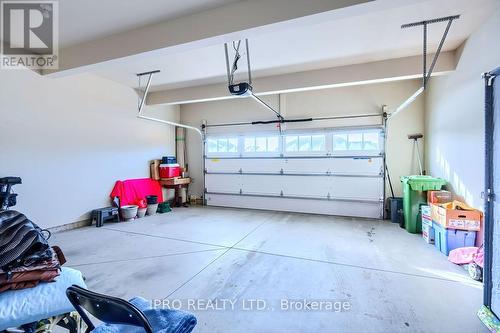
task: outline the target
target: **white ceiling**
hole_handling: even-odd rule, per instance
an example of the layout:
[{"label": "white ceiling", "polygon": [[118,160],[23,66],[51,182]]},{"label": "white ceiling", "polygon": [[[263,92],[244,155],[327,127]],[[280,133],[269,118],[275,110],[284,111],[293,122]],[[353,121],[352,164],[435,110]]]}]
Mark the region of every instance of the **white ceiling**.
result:
[{"label": "white ceiling", "polygon": [[108,36],[116,33],[130,30],[147,25],[169,20],[211,9],[236,2],[241,0],[103,0],[66,0],[59,1],[60,19],[60,46],[65,47]]},{"label": "white ceiling", "polygon": [[[370,12],[314,25],[297,25],[294,29],[284,30],[254,37],[250,41],[251,62],[254,76],[259,77],[395,58],[421,54],[422,28],[400,29],[401,24],[427,19],[457,14],[461,15],[460,19],[454,22],[443,50],[454,50],[487,18],[500,1],[496,0],[380,0],[376,2],[384,5]],[[94,70],[96,74],[136,88],[137,80],[135,73],[159,69],[162,73],[156,74],[151,90],[162,90],[221,82],[225,81],[225,65],[223,44],[180,53],[113,64],[109,63],[106,69]],[[430,25],[428,38],[430,51],[435,50],[444,30],[446,23]],[[205,1],[213,4],[224,1]],[[196,2],[184,0],[185,4]],[[240,67],[246,67],[242,60]],[[155,4],[160,1],[150,1]]]}]

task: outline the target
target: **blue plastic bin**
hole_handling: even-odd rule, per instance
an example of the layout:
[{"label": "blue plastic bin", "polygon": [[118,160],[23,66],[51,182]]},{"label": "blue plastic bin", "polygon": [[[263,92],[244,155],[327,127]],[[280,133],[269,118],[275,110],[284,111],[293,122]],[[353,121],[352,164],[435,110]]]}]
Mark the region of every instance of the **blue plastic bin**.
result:
[{"label": "blue plastic bin", "polygon": [[462,247],[471,247],[475,245],[476,233],[475,231],[458,230],[452,229],[447,229],[438,223],[433,222],[433,227],[435,234],[435,246],[439,251],[448,256],[450,251]]}]

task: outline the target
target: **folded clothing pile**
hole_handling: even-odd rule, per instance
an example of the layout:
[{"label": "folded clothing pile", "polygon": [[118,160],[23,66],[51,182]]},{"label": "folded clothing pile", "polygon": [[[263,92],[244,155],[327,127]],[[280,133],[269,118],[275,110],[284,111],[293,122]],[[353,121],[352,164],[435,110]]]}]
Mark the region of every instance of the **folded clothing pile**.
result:
[{"label": "folded clothing pile", "polygon": [[5,211],[0,211],[0,233],[2,236],[0,239],[0,292],[12,289],[21,289],[35,287],[38,283],[55,281],[55,279],[60,273],[60,267],[66,261],[62,252],[58,247],[50,247],[47,241],[49,237],[44,235],[44,231],[24,215],[16,211],[10,210]]}]

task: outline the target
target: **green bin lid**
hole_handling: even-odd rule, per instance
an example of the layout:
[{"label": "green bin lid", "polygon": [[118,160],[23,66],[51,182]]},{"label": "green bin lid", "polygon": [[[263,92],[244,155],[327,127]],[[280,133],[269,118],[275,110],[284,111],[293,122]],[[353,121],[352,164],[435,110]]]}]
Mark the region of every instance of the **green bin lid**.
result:
[{"label": "green bin lid", "polygon": [[411,176],[405,176],[401,177],[401,181],[405,184],[408,184],[412,190],[416,191],[420,191],[439,190],[447,183],[445,179],[424,175],[413,175]]}]

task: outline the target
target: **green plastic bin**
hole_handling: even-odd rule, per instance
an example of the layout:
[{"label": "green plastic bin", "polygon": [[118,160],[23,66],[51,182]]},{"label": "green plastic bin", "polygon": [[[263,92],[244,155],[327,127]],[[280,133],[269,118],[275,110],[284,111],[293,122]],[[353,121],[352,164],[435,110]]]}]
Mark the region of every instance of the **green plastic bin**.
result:
[{"label": "green plastic bin", "polygon": [[400,178],[403,185],[403,207],[405,226],[406,230],[411,233],[421,233],[422,228],[421,224],[421,220],[418,219],[419,210],[421,204],[425,204],[427,200],[426,195],[426,191],[433,190],[439,190],[447,183],[444,179],[428,176],[415,175],[411,176],[405,176]]}]

